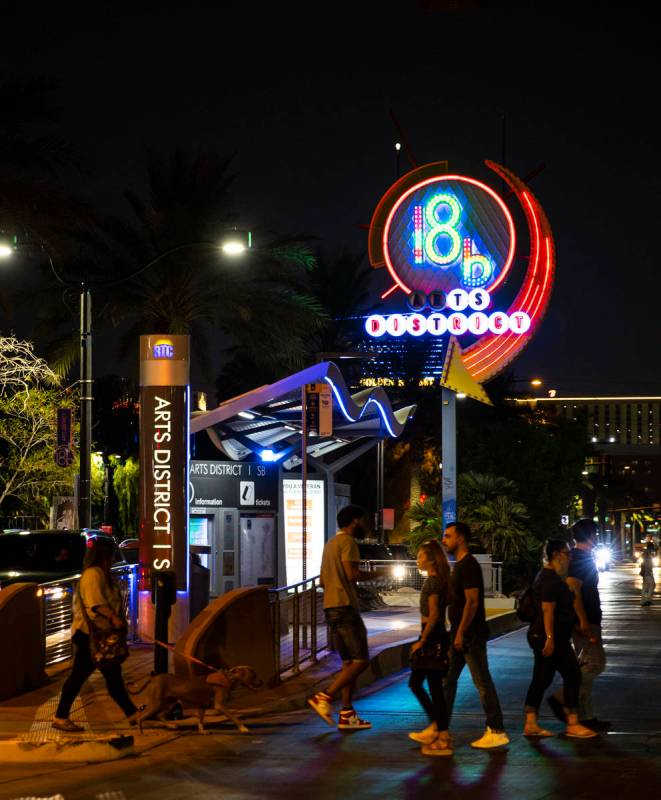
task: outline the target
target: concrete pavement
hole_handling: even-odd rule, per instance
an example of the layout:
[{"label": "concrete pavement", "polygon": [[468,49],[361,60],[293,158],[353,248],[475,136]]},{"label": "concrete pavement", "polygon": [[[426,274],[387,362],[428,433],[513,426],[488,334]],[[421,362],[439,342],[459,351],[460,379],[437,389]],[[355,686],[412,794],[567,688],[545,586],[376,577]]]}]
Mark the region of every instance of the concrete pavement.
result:
[{"label": "concrete pavement", "polygon": [[[356,704],[362,715],[373,721],[373,730],[344,735],[325,725],[315,714],[301,710],[262,716],[249,723],[251,733],[242,737],[224,725],[203,738],[192,731],[139,755],[113,763],[36,771],[28,778],[4,767],[0,781],[0,798],[48,797],[60,792],[65,800],[94,798],[171,800],[194,794],[197,800],[208,798],[339,798],[422,798],[433,797],[492,798],[611,798],[629,794],[643,799],[661,796],[661,716],[658,697],[661,692],[661,607],[641,608],[634,567],[624,567],[603,575],[606,643],[609,657],[608,671],[595,682],[597,715],[614,721],[613,732],[594,741],[576,742],[560,736],[535,744],[520,736],[523,699],[533,664],[522,630],[493,641],[489,647],[491,666],[512,741],[507,751],[492,753],[473,751],[468,745],[485,724],[477,696],[467,676],[462,676],[452,726],[458,747],[453,759],[424,759],[405,732],[425,725],[424,717],[407,687],[405,670],[364,689]],[[558,732],[561,726],[548,714],[543,724]]]}]

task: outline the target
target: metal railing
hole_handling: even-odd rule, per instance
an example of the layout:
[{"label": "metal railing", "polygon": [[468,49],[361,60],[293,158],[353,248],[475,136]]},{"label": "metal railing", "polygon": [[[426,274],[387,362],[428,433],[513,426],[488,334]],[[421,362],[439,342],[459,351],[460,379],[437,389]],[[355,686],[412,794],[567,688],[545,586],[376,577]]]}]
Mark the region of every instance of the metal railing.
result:
[{"label": "metal railing", "polygon": [[[305,662],[314,663],[319,659],[319,654],[332,648],[323,611],[323,595],[319,582],[319,575],[305,581],[287,586],[269,590],[273,637],[273,645],[276,673],[282,677],[288,674],[299,674]],[[418,569],[415,561],[370,560],[360,562],[360,569],[370,571],[385,567],[385,574],[371,580],[359,582],[360,585],[374,589],[381,594],[404,588],[419,592],[425,579]],[[502,597],[502,562],[480,561],[485,587],[485,596]]]},{"label": "metal railing", "polygon": [[[70,630],[73,619],[73,598],[80,576],[77,574],[72,576],[52,582],[40,584],[39,592],[42,602],[42,630],[45,652],[45,664],[49,666],[72,657],[71,634]],[[138,565],[120,565],[112,568],[112,572],[119,584],[123,602],[124,614],[128,622],[128,639],[135,641],[138,637],[138,598],[137,573]]]},{"label": "metal railing", "polygon": [[[366,571],[373,571],[385,569],[385,574],[368,581],[361,583],[375,587],[378,591],[389,593],[404,589],[419,591],[422,587],[425,577],[420,572],[415,561],[372,560],[360,561],[360,569]],[[485,596],[492,597],[502,597],[502,562],[486,561],[479,561],[483,575]],[[452,561],[449,567],[453,568]]]},{"label": "metal railing", "polygon": [[321,652],[329,649],[329,638],[323,608],[323,595],[319,583],[319,575],[305,581],[288,586],[269,590],[272,625],[274,639],[273,644],[276,669],[276,673],[281,676],[287,673],[299,674],[303,662],[316,663]]}]

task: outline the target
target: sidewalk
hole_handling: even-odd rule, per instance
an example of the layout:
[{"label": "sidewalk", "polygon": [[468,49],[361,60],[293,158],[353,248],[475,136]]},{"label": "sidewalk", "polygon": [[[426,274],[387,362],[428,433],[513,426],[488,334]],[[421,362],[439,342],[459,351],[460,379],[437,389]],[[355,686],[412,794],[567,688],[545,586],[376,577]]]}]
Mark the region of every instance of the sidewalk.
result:
[{"label": "sidewalk", "polygon": [[[86,728],[84,734],[64,735],[49,727],[65,677],[71,664],[67,661],[48,670],[51,682],[37,690],[0,703],[0,763],[86,762],[112,760],[130,755],[138,755],[179,737],[197,725],[195,716],[174,723],[146,722],[143,736],[128,725],[107,693],[103,678],[97,671],[84,687],[72,710],[71,718]],[[388,607],[363,614],[370,639],[371,666],[362,676],[358,687],[363,688],[402,669],[408,662],[408,648],[419,634],[419,612],[414,607]],[[337,654],[329,653],[318,662],[273,688],[253,692],[238,690],[232,702],[246,719],[304,708],[308,696],[328,682],[330,676],[341,667]],[[134,644],[123,670],[126,680],[142,684],[153,668],[153,645]],[[521,626],[514,614],[491,608],[490,617],[493,636]],[[205,721],[210,727],[226,718],[208,714]]]}]

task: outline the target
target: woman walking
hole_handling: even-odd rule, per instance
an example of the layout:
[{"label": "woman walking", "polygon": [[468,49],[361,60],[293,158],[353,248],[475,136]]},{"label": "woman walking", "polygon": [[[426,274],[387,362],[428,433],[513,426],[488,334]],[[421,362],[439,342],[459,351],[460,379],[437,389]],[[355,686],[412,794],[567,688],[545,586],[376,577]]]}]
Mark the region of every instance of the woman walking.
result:
[{"label": "woman walking", "polygon": [[[449,602],[450,582],[450,570],[445,552],[438,542],[432,541],[422,544],[417,557],[417,567],[427,575],[420,592],[421,638],[411,646],[412,668],[409,686],[430,720],[430,725],[422,731],[409,733],[409,738],[422,744],[421,753],[432,756],[450,756],[453,752],[448,726],[448,713],[443,691],[443,680],[447,672],[447,659],[449,640],[445,624],[446,608]],[[415,655],[419,650],[423,654],[432,652],[439,663],[415,667]],[[426,680],[429,692],[423,687]]]},{"label": "woman walking", "polygon": [[568,544],[563,540],[548,540],[544,548],[545,562],[532,584],[536,613],[528,632],[528,642],[534,653],[534,667],[532,680],[526,695],[524,736],[545,737],[553,735],[538,725],[538,712],[544,693],[551,683],[557,670],[563,678],[566,721],[565,733],[568,737],[586,739],[597,735],[594,731],[581,724],[578,718],[578,697],[581,680],[581,670],[571,640],[573,628],[579,623],[574,611],[572,592],[565,580],[568,573],[571,554]]},{"label": "woman walking", "polygon": [[[88,620],[94,626],[106,630],[110,628],[120,630],[126,627],[120,590],[111,573],[114,553],[114,542],[100,538],[89,538],[78,590],[74,594],[72,636],[75,652],[72,670],[63,686],[58,706],[51,727],[67,732],[79,732],[84,729],[69,719],[70,709],[83,684],[97,668],[92,657]],[[132,723],[138,710],[131,700],[124,685],[120,663],[115,663],[110,666],[99,668],[105,679],[109,694]]]}]

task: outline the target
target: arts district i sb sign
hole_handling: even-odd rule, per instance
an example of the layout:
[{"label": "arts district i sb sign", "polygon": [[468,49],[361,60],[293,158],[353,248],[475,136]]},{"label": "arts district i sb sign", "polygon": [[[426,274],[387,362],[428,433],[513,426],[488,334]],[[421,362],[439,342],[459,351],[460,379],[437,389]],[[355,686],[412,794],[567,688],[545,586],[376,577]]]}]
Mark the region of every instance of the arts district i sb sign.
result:
[{"label": "arts district i sb sign", "polygon": [[[496,374],[522,350],[534,333],[548,306],[555,267],[555,250],[550,226],[541,206],[527,186],[508,169],[487,160],[486,165],[500,178],[504,192],[470,176],[448,173],[446,162],[437,162],[411,171],[390,188],[377,206],[370,225],[369,252],[372,267],[386,267],[390,285],[382,295],[384,301],[399,294],[401,311],[374,313],[365,320],[366,333],[375,339],[394,337],[443,337],[452,340],[466,370],[479,384]],[[517,218],[522,220],[517,230]]]}]

